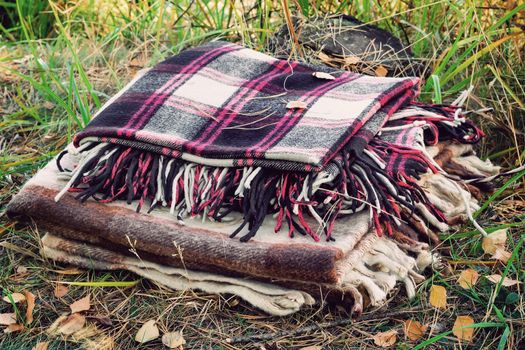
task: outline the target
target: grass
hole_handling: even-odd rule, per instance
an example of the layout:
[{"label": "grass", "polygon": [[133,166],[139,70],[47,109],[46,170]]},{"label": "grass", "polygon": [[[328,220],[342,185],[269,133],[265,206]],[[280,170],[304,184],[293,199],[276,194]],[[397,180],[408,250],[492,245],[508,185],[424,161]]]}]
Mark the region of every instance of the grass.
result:
[{"label": "grass", "polygon": [[[100,105],[129,81],[135,72],[189,46],[217,38],[234,41],[264,52],[273,31],[285,22],[286,13],[312,15],[343,12],[386,29],[404,40],[429,68],[432,77],[422,84],[422,100],[451,101],[461,91],[473,85],[473,92],[467,102],[471,115],[490,135],[479,147],[479,154],[507,167],[523,164],[525,154],[525,53],[525,6],[518,1],[432,0],[393,1],[365,0],[352,1],[312,0],[283,1],[155,0],[117,1],[89,0],[69,2],[61,1],[20,1],[0,2],[0,212],[22,184],[66,145],[74,133],[86,125]],[[135,348],[134,335],[144,321],[154,318],[162,331],[182,330],[189,347],[221,349],[254,347],[254,343],[229,345],[225,338],[300,329],[323,322],[336,322],[330,327],[262,342],[266,348],[297,348],[314,345],[330,348],[369,348],[374,346],[371,337],[378,332],[393,329],[400,330],[395,348],[458,348],[515,349],[525,343],[525,303],[522,288],[495,285],[482,278],[473,289],[464,290],[455,282],[461,269],[473,268],[482,276],[498,273],[514,279],[525,280],[523,241],[525,221],[525,173],[521,172],[504,182],[483,204],[477,220],[489,231],[509,227],[508,240],[512,257],[506,265],[489,260],[482,255],[480,234],[469,227],[442,236],[443,242],[437,249],[448,263],[419,287],[416,299],[408,301],[401,293],[394,293],[391,304],[348,324],[344,310],[332,307],[311,309],[285,318],[268,317],[237,299],[191,292],[173,292],[125,272],[74,271],[45,260],[38,255],[39,232],[0,217],[0,285],[4,293],[30,289],[37,297],[34,322],[23,332],[0,336],[0,349],[30,349],[39,341],[50,341],[50,349]],[[103,326],[90,319],[90,331],[76,339],[49,338],[44,331],[60,314],[67,312],[69,303],[90,293],[94,310],[89,314],[109,316],[113,324]],[[471,315],[475,321],[476,333],[473,342],[460,345],[450,331],[457,315]],[[417,344],[403,338],[402,320],[415,319],[432,327]],[[428,290],[433,283],[445,286],[449,296],[449,307],[443,311],[437,311],[428,305]],[[56,281],[67,282],[71,291],[63,298],[53,297]],[[9,304],[1,303],[0,313],[12,310]],[[143,348],[160,348],[158,340]]]}]

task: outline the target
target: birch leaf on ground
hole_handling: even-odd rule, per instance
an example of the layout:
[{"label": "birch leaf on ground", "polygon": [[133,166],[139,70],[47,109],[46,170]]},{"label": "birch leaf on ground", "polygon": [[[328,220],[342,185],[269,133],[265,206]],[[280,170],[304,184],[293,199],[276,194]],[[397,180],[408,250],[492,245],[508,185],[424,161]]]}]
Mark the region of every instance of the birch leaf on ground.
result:
[{"label": "birch leaf on ground", "polygon": [[460,340],[470,342],[473,338],[474,328],[461,328],[475,324],[473,318],[469,316],[458,316],[453,326],[453,334]]},{"label": "birch leaf on ground", "polygon": [[186,343],[186,342],[181,332],[171,332],[164,334],[162,337],[162,343],[166,346],[171,349],[183,349],[183,347]]},{"label": "birch leaf on ground", "polygon": [[483,238],[482,243],[482,247],[483,251],[487,254],[495,254],[498,249],[505,250],[505,246],[507,238],[507,229],[503,229],[492,232],[488,236]]},{"label": "birch leaf on ground", "polygon": [[84,327],[86,321],[85,317],[77,313],[74,313],[68,317],[62,322],[61,323],[58,328],[58,332],[65,335],[70,335],[80,330]]},{"label": "birch leaf on ground", "polygon": [[491,259],[495,259],[496,260],[504,262],[502,263],[507,263],[511,256],[512,255],[511,252],[509,252],[503,249],[497,249],[493,255],[492,254]]},{"label": "birch leaf on ground", "polygon": [[14,324],[16,324],[16,314],[14,313],[1,313],[0,316],[0,325],[4,325],[6,326]]},{"label": "birch leaf on ground", "polygon": [[382,332],[378,333],[373,336],[374,344],[381,347],[386,348],[391,346],[395,344],[397,340],[397,331],[395,330],[388,330],[390,331]]},{"label": "birch leaf on ground", "polygon": [[[502,285],[506,287],[508,287],[516,285],[522,282],[519,281],[505,277],[503,279]],[[502,277],[501,275],[497,274],[493,274],[485,277],[491,282],[495,284],[497,284],[501,281]]]},{"label": "birch leaf on ground", "polygon": [[432,285],[430,291],[429,302],[433,307],[441,309],[445,309],[447,305],[447,293],[446,289],[442,286],[436,285]]},{"label": "birch leaf on ground", "polygon": [[307,105],[305,102],[301,101],[289,101],[286,106],[287,109],[304,109],[308,106]]},{"label": "birch leaf on ground", "polygon": [[158,329],[155,323],[155,320],[150,320],[145,323],[142,326],[137,333],[134,340],[140,343],[145,343],[155,339],[158,338],[160,334]]},{"label": "birch leaf on ground", "polygon": [[375,75],[378,77],[384,77],[388,74],[388,70],[384,67],[380,65],[380,66],[375,69]]},{"label": "birch leaf on ground", "polygon": [[322,72],[315,72],[311,74],[318,79],[333,80],[336,78],[328,73]]},{"label": "birch leaf on ground", "polygon": [[467,269],[462,271],[457,281],[460,286],[464,289],[469,289],[473,287],[477,283],[479,276],[478,272],[472,269]]},{"label": "birch leaf on ground", "polygon": [[29,291],[24,291],[24,295],[27,301],[26,315],[25,322],[30,325],[33,321],[33,313],[35,305],[35,301],[36,299],[34,294]]},{"label": "birch leaf on ground", "polygon": [[82,311],[86,311],[90,309],[90,297],[88,294],[87,296],[76,301],[70,305],[71,313],[77,313]]},{"label": "birch leaf on ground", "polygon": [[54,295],[55,297],[60,298],[64,296],[69,292],[69,288],[66,286],[62,284],[57,284],[54,290]]},{"label": "birch leaf on ground", "polygon": [[6,334],[10,333],[19,332],[25,329],[24,325],[22,324],[11,324],[6,328],[4,329],[4,333]]},{"label": "birch leaf on ground", "polygon": [[26,300],[25,296],[21,293],[12,293],[8,295],[7,295],[2,298],[2,300],[8,303],[14,302],[15,304]]},{"label": "birch leaf on ground", "polygon": [[425,333],[428,327],[429,326],[423,325],[418,321],[416,320],[408,320],[404,322],[404,328],[405,336],[411,340],[412,341],[416,341],[420,339]]}]

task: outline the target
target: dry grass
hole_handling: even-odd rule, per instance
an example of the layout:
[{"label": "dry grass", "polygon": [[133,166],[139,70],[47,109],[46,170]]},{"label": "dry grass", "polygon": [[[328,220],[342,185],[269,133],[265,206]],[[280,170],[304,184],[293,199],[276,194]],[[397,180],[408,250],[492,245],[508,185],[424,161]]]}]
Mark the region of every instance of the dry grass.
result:
[{"label": "dry grass", "polygon": [[[297,348],[315,345],[325,348],[375,348],[372,335],[391,329],[399,330],[396,348],[407,349],[426,341],[428,348],[517,349],[525,343],[525,302],[522,286],[500,288],[483,279],[471,290],[461,289],[456,282],[459,271],[472,267],[483,276],[493,273],[507,273],[509,278],[525,280],[523,242],[525,187],[513,184],[501,193],[480,217],[480,222],[487,228],[510,226],[508,249],[515,254],[507,265],[492,261],[482,254],[480,236],[468,227],[442,237],[445,241],[437,249],[449,263],[420,286],[415,300],[408,301],[401,290],[393,294],[390,306],[368,311],[360,320],[350,321],[344,309],[322,305],[284,318],[268,317],[237,298],[191,292],[174,292],[145,280],[126,288],[72,286],[64,298],[54,297],[55,281],[133,281],[138,278],[131,273],[84,271],[72,274],[68,268],[42,259],[38,254],[40,233],[20,224],[15,225],[4,216],[0,217],[0,284],[4,293],[30,289],[37,297],[35,320],[25,331],[0,337],[0,349],[30,349],[39,341],[50,341],[50,349],[137,349],[133,337],[145,320],[156,319],[161,331],[182,330],[189,348]],[[44,11],[20,22],[13,18],[11,30],[3,30],[0,52],[0,202],[2,209],[19,187],[57,153],[88,120],[97,107],[127,82],[136,71],[186,47],[218,36],[263,50],[270,34],[284,19],[280,1],[244,1],[244,5],[223,1],[183,1],[175,3],[160,1],[119,2],[113,7],[109,1],[45,2]],[[477,112],[475,117],[491,135],[480,147],[480,153],[506,166],[522,163],[525,142],[523,81],[525,76],[523,32],[524,18],[521,14],[505,17],[516,8],[517,2],[492,1],[483,8],[476,0],[460,6],[451,1],[394,1],[379,7],[377,1],[308,1],[288,1],[293,14],[298,2],[310,15],[346,10],[364,21],[372,21],[408,40],[414,52],[425,59],[438,81],[423,84],[423,99],[449,98],[472,83],[474,90],[468,105]],[[50,337],[45,331],[56,318],[69,310],[68,304],[87,294],[91,295],[92,307],[88,314],[89,331],[75,338]],[[470,344],[460,344],[450,331],[457,315],[468,315],[487,328],[476,328],[474,339]],[[448,308],[443,312],[428,305],[428,291],[432,284],[444,285],[449,292]],[[430,331],[416,343],[404,338],[402,320],[414,319],[430,326]],[[226,343],[228,338],[276,334],[274,339],[232,344]],[[19,12],[30,13],[30,2],[18,1]],[[140,348],[157,349],[163,347],[158,339]],[[110,317],[112,325],[104,325],[96,320],[97,315]],[[0,313],[9,312],[11,305],[0,303]]]}]

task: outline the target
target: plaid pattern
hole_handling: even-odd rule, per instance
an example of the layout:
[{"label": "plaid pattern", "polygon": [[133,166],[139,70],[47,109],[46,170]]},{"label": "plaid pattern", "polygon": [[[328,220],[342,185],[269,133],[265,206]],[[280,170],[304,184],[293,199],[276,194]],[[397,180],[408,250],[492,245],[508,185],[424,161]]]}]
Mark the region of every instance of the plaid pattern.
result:
[{"label": "plaid pattern", "polygon": [[[279,60],[237,45],[223,42],[214,42],[203,46],[187,50],[155,66],[98,115],[74,140],[77,145],[87,138],[136,146],[152,145],[165,156],[188,158],[195,162],[220,166],[247,166],[260,164],[277,168],[303,170],[319,169],[327,164],[344,145],[375,115],[375,126],[381,126],[390,114],[412,99],[418,93],[418,78],[375,78],[342,71],[331,72],[335,79],[329,80],[317,78],[311,74],[320,71],[326,72],[328,68]],[[307,105],[304,109],[285,108],[289,101],[301,101]],[[366,139],[373,137],[378,130],[372,130]]]},{"label": "plaid pattern", "polygon": [[[334,71],[329,68],[279,60],[240,46],[223,42],[212,43],[187,50],[157,65],[110,101],[90,124],[73,139],[80,158],[67,186],[56,196],[57,201],[67,191],[78,193],[77,198],[83,201],[93,198],[104,203],[124,198],[128,203],[138,200],[137,211],[147,202],[151,210],[158,206],[167,206],[180,222],[187,216],[201,215],[219,222],[234,210],[242,212],[244,221],[230,236],[244,231],[241,242],[253,238],[268,214],[276,216],[275,233],[287,224],[290,238],[296,232],[319,240],[322,231],[329,241],[337,217],[369,209],[370,219],[380,235],[385,228],[390,235],[402,223],[399,219],[420,211],[436,222],[447,220],[428,199],[416,181],[422,173],[439,170],[425,152],[425,144],[450,139],[465,143],[474,143],[484,134],[461,115],[457,107],[421,104],[414,101],[419,91],[419,78],[376,78],[343,71]],[[301,103],[305,108],[289,108],[289,102]]]}]

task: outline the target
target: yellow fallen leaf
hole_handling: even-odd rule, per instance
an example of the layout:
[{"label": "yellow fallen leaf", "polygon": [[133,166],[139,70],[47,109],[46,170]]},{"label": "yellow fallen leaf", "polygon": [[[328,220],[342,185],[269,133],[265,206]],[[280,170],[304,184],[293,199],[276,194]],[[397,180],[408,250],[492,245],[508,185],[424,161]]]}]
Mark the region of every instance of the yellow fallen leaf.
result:
[{"label": "yellow fallen leaf", "polygon": [[62,298],[63,297],[69,292],[69,288],[66,286],[62,284],[57,284],[54,290],[54,296],[58,298]]},{"label": "yellow fallen leaf", "polygon": [[4,329],[4,333],[8,334],[9,333],[19,332],[25,329],[24,325],[22,324],[11,324],[6,328]]},{"label": "yellow fallen leaf", "polygon": [[472,317],[468,316],[458,316],[453,326],[453,333],[459,340],[466,341],[468,342],[472,340],[474,332],[474,328],[461,328],[464,327],[469,326],[474,324],[474,321]]},{"label": "yellow fallen leaf", "polygon": [[442,286],[436,285],[432,285],[430,291],[429,302],[433,307],[441,309],[445,309],[447,305],[447,293],[446,289]]},{"label": "yellow fallen leaf", "polygon": [[395,330],[388,330],[390,331],[382,332],[378,333],[373,336],[374,344],[381,347],[386,348],[391,346],[395,344],[397,340],[397,331]]},{"label": "yellow fallen leaf", "polygon": [[6,326],[14,324],[16,324],[16,314],[14,313],[1,313],[0,316],[0,325],[4,325]]},{"label": "yellow fallen leaf", "polygon": [[171,349],[183,349],[183,347],[186,343],[186,342],[181,332],[177,332],[171,332],[167,333],[162,336],[162,343],[166,346]]},{"label": "yellow fallen leaf", "polygon": [[90,304],[90,297],[88,294],[87,296],[76,301],[70,305],[71,313],[76,313],[89,310],[91,305]]},{"label": "yellow fallen leaf", "polygon": [[506,250],[500,248],[498,249],[497,249],[491,257],[491,259],[493,259],[501,261],[504,263],[507,263],[511,256],[512,255],[511,252],[506,251]]},{"label": "yellow fallen leaf", "polygon": [[483,238],[482,243],[482,247],[483,251],[487,254],[494,254],[499,249],[505,250],[505,246],[507,238],[507,229],[501,229],[494,232]]},{"label": "yellow fallen leaf", "polygon": [[65,335],[70,335],[80,330],[84,327],[86,321],[85,317],[80,314],[76,313],[74,313],[68,317],[63,321],[61,323],[58,328],[58,332]]},{"label": "yellow fallen leaf", "polygon": [[479,276],[478,272],[472,269],[467,269],[462,271],[457,281],[460,286],[464,289],[469,289],[473,287],[477,283]]},{"label": "yellow fallen leaf", "polygon": [[301,101],[289,101],[286,106],[287,109],[303,109],[307,107],[307,105],[305,102]]},{"label": "yellow fallen leaf", "polygon": [[418,321],[416,320],[408,320],[404,322],[404,328],[405,336],[409,338],[412,341],[416,341],[422,337],[425,333],[428,327],[429,326],[423,325]]},{"label": "yellow fallen leaf", "polygon": [[323,72],[313,72],[312,75],[317,78],[320,79],[330,80],[334,80],[335,78],[335,77],[327,73]]},{"label": "yellow fallen leaf", "polygon": [[40,342],[36,344],[32,349],[33,350],[47,350],[48,348],[49,343],[47,342]]},{"label": "yellow fallen leaf", "polygon": [[155,320],[150,320],[145,323],[142,326],[137,333],[134,340],[140,343],[145,343],[155,339],[158,338],[160,334],[158,329],[155,323]]},{"label": "yellow fallen leaf", "polygon": [[[516,285],[520,283],[522,283],[518,280],[511,279],[504,276],[502,284],[503,286],[508,287]],[[495,284],[497,284],[502,280],[502,276],[498,274],[493,274],[485,277],[490,281]]]},{"label": "yellow fallen leaf", "polygon": [[26,316],[26,324],[31,324],[33,321],[33,313],[35,305],[35,301],[36,299],[34,294],[29,291],[25,290],[24,291],[24,295],[27,301]]},{"label": "yellow fallen leaf", "polygon": [[361,63],[361,58],[357,56],[346,56],[344,59],[345,66],[346,65],[354,65],[359,63],[360,61]]},{"label": "yellow fallen leaf", "polygon": [[[26,300],[25,296],[21,293],[12,293],[8,295],[7,295],[2,298],[2,300],[8,303],[14,302],[15,304]],[[12,302],[11,300],[12,298]]]},{"label": "yellow fallen leaf", "polygon": [[375,70],[375,75],[378,77],[384,77],[388,74],[388,70],[384,67],[380,65]]}]

